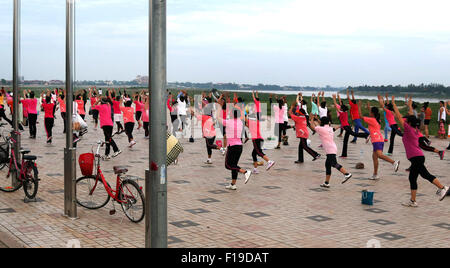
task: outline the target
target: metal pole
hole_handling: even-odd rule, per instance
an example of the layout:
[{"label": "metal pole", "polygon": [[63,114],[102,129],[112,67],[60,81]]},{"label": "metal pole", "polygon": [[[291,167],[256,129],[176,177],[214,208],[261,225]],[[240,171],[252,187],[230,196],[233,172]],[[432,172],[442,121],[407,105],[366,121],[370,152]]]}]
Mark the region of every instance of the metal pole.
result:
[{"label": "metal pole", "polygon": [[[20,80],[20,8],[21,4],[20,0],[14,0],[13,30],[13,119],[13,127],[15,132],[19,131],[19,100],[20,92],[19,94]],[[19,152],[21,148],[21,136],[14,133],[13,138],[17,141],[14,146],[14,151],[17,159],[20,163],[21,154]],[[18,172],[14,172],[12,175],[12,185],[15,186],[19,183],[18,178]]]},{"label": "metal pole", "polygon": [[75,185],[76,179],[76,150],[73,146],[73,129],[72,125],[73,107],[74,76],[75,72],[74,67],[75,60],[74,45],[75,11],[75,0],[66,0],[66,94],[65,98],[66,102],[66,126],[67,124],[66,133],[66,147],[64,151],[64,215],[73,219],[77,218],[76,189]]},{"label": "metal pole", "polygon": [[166,161],[167,157],[166,102],[166,37],[166,0],[149,0],[150,7],[149,26],[150,33],[149,40],[149,91],[151,98],[151,105],[150,122],[151,130],[150,135],[149,162],[150,166],[146,173],[146,235],[145,239],[147,248],[167,248],[167,178]]}]

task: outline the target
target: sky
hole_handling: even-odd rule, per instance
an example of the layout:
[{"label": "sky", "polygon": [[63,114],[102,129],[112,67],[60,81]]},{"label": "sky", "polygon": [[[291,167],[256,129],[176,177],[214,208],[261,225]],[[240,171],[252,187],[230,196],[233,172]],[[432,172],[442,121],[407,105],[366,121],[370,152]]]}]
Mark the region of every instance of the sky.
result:
[{"label": "sky", "polygon": [[[372,1],[350,0],[225,0],[167,0],[167,72],[169,82],[226,82],[307,86],[341,86],[436,83],[450,85],[450,19],[447,15],[450,5],[448,0],[384,0]],[[148,0],[77,0],[76,19],[76,80],[132,80],[138,75],[146,75],[148,71]],[[65,40],[65,0],[24,0],[22,4],[21,60],[21,74],[28,80],[35,79],[44,80],[57,79],[64,80]],[[0,78],[10,79],[12,71],[12,0],[0,0]]]}]

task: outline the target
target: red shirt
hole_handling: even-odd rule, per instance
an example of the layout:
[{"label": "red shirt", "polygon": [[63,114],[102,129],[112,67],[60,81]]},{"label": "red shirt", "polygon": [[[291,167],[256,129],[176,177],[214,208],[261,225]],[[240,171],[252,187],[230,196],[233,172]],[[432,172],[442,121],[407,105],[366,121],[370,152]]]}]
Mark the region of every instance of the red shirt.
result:
[{"label": "red shirt", "polygon": [[50,104],[44,103],[42,105],[44,109],[45,114],[45,118],[54,118],[54,112],[53,114],[55,105],[54,103],[48,103]]},{"label": "red shirt", "polygon": [[76,100],[76,102],[78,105],[78,114],[81,115],[85,115],[86,113],[84,109],[84,101],[82,100]]},{"label": "red shirt", "polygon": [[343,127],[350,126],[349,122],[348,121],[348,112],[338,112],[339,114],[339,119],[341,123],[342,128]]},{"label": "red shirt", "polygon": [[114,114],[121,114],[120,103],[119,101],[114,101],[116,100],[112,101],[113,102],[113,106]]},{"label": "red shirt", "polygon": [[292,119],[295,123],[296,132],[297,138],[303,138],[307,139],[309,137],[309,133],[307,127],[307,120],[305,116],[304,115],[298,116],[295,115],[291,113],[291,115],[290,113]]},{"label": "red shirt", "polygon": [[359,106],[356,104],[355,104],[351,101],[350,100],[351,114],[353,120],[360,119],[361,119],[359,113]]}]

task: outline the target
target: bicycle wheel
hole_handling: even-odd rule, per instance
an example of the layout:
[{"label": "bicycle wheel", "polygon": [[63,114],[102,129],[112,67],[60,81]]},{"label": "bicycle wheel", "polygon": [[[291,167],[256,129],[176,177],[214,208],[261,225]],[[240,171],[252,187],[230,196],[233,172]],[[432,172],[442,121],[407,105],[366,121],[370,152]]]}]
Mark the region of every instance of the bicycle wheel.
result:
[{"label": "bicycle wheel", "polygon": [[[14,166],[13,166],[10,171],[9,165],[9,161],[7,165],[6,163],[6,168],[0,170],[0,191],[7,192],[9,193],[14,192],[18,190],[22,187],[22,181],[18,181],[17,185],[14,186],[12,182],[12,178],[13,174],[16,170]],[[19,171],[20,169],[20,163],[19,165]],[[8,173],[10,173],[9,177]]]},{"label": "bicycle wheel", "polygon": [[120,203],[125,214],[133,223],[138,223],[144,219],[145,213],[145,200],[142,191],[139,186],[135,181],[129,180],[124,180],[120,186],[120,190],[119,199],[124,203]]},{"label": "bicycle wheel", "polygon": [[107,193],[101,180],[97,180],[95,176],[85,176],[77,179],[76,184],[76,195],[77,203],[81,206],[88,209],[99,209],[105,206],[110,201],[110,197],[108,193]]},{"label": "bicycle wheel", "polygon": [[25,172],[25,178],[23,178],[23,187],[25,194],[28,199],[33,199],[36,197],[38,190],[38,185],[39,181],[38,176],[38,170],[34,163],[30,161],[26,163],[27,166]]}]

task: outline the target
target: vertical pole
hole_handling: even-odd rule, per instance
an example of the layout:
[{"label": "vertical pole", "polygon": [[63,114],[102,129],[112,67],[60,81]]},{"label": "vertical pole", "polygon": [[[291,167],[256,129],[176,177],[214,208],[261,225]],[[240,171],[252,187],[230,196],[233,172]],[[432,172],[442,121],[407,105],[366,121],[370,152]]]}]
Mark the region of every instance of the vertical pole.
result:
[{"label": "vertical pole", "polygon": [[[20,0],[14,0],[13,30],[13,119],[13,127],[15,132],[19,132],[19,99],[20,93],[19,89],[20,85],[20,21],[20,8],[21,4]],[[17,159],[20,163],[20,158],[21,156],[19,152],[21,148],[21,140],[20,136],[14,133],[13,138],[17,141],[14,146],[14,151]],[[18,173],[14,172],[12,175],[12,185],[15,186],[19,183],[18,178]]]},{"label": "vertical pole", "polygon": [[66,0],[66,94],[65,98],[66,102],[66,114],[67,118],[66,139],[66,147],[64,151],[64,215],[73,219],[77,218],[76,189],[75,185],[76,179],[76,150],[73,146],[73,129],[72,125],[73,107],[74,76],[75,72],[74,68],[75,56],[74,49],[75,43],[74,45],[75,9],[75,0]]},{"label": "vertical pole", "polygon": [[149,0],[150,7],[149,26],[150,33],[149,36],[149,92],[151,97],[150,114],[150,124],[151,128],[150,137],[149,160],[150,167],[146,174],[146,246],[148,248],[167,248],[167,172],[166,168],[167,150],[167,132],[166,127],[167,123],[166,110],[166,87],[167,83],[166,78],[166,0]]}]

